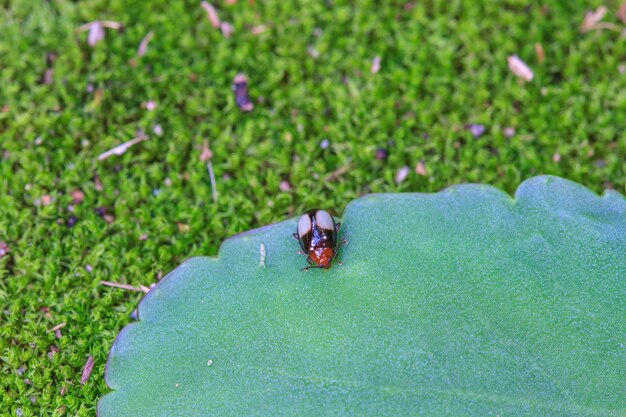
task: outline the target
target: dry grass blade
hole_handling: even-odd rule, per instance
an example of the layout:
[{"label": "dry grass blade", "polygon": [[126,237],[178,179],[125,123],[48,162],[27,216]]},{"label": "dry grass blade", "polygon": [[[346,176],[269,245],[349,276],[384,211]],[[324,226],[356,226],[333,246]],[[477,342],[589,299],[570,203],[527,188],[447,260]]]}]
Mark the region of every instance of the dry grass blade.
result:
[{"label": "dry grass blade", "polygon": [[201,6],[207,13],[208,18],[211,24],[214,28],[220,28],[221,24],[221,21],[217,12],[217,11],[214,6],[206,1],[202,1]]},{"label": "dry grass blade", "polygon": [[147,51],[149,43],[153,38],[154,36],[154,32],[150,31],[143,39],[140,44],[138,48],[137,54],[139,57],[143,57]]},{"label": "dry grass blade", "polygon": [[101,281],[100,284],[103,285],[111,287],[140,292],[143,290],[129,284],[124,284],[107,281]]},{"label": "dry grass blade", "polygon": [[149,139],[149,136],[145,135],[141,135],[112,149],[103,153],[98,156],[98,160],[103,160],[113,155],[121,155],[125,153],[129,148],[138,143],[145,140]]}]

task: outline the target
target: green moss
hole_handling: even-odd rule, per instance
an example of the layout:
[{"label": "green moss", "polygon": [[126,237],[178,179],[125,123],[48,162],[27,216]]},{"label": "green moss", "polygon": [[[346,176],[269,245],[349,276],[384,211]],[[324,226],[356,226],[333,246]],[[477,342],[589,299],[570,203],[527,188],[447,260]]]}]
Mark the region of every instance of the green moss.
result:
[{"label": "green moss", "polygon": [[[0,17],[0,240],[10,245],[10,255],[0,258],[0,380],[10,415],[37,416],[65,408],[70,415],[93,415],[97,398],[108,391],[103,379],[105,358],[117,332],[125,325],[142,294],[101,287],[100,280],[148,285],[192,255],[215,255],[222,239],[247,229],[282,220],[313,206],[329,208],[340,214],[349,200],[363,193],[391,191],[435,191],[455,183],[484,182],[512,192],[523,179],[539,174],[554,174],[574,180],[600,193],[609,186],[624,192],[626,165],[626,80],[623,68],[626,45],[615,31],[578,32],[588,3],[547,1],[541,6],[520,1],[474,3],[441,1],[415,2],[413,9],[398,1],[323,2],[243,1],[219,7],[220,17],[236,26],[230,39],[211,27],[198,3],[102,1],[44,3],[25,0],[4,5]],[[123,22],[125,31],[106,30],[106,39],[91,49],[77,27],[96,18]],[[231,83],[238,71],[247,74],[256,107],[252,113],[241,113],[235,103]],[[537,73],[534,81],[524,84],[507,70],[507,55],[517,54]],[[98,162],[97,155],[135,137],[140,129],[152,136],[123,154]],[[204,140],[210,143],[219,192],[218,204],[213,203],[208,170],[200,155]],[[49,52],[56,52],[53,85],[41,84]],[[80,385],[81,369],[90,353],[96,358],[93,374],[85,386]],[[150,30],[156,33],[144,58],[136,58],[138,44]],[[623,26],[615,15],[619,1],[609,1],[606,21]],[[476,138],[464,127],[471,122],[486,125],[486,133]],[[394,183],[395,172],[406,164],[412,172],[402,184]],[[72,190],[83,190],[85,199],[70,212]],[[330,173],[349,164],[350,168],[334,181],[323,181]],[[115,219],[110,224],[93,210],[104,206]],[[375,160],[377,147],[389,147],[388,161]],[[533,44],[542,43],[547,59],[539,63]],[[380,73],[370,74],[373,57],[382,57]],[[66,321],[60,340],[48,329]],[[423,159],[428,176],[417,175],[413,169]],[[266,24],[269,29],[255,37],[249,28]],[[289,181],[293,191],[280,191],[280,181]],[[153,112],[144,108],[150,99],[158,104]],[[162,137],[152,133],[156,123],[164,129]],[[66,225],[72,214],[79,220],[73,228]],[[503,133],[507,126],[517,130],[512,138]],[[41,205],[44,194],[53,197],[50,205]],[[331,142],[327,150],[319,147],[324,138]],[[97,175],[104,188],[99,191],[93,178]],[[52,344],[60,351],[48,356]]]}]

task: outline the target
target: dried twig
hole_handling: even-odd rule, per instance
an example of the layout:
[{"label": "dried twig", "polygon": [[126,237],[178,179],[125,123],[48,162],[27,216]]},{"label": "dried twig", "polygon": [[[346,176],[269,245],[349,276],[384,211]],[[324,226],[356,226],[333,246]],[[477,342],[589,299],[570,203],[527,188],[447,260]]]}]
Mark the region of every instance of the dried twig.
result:
[{"label": "dried twig", "polygon": [[587,12],[579,29],[583,33],[585,33],[594,30],[600,30],[605,29],[609,30],[620,31],[620,27],[614,24],[602,21],[608,10],[605,6],[601,6],[595,11],[589,11]]},{"label": "dried twig", "polygon": [[140,44],[138,48],[137,54],[139,57],[143,57],[147,51],[148,47],[148,45],[153,38],[154,36],[154,32],[150,31],[143,39]]},{"label": "dried twig", "polygon": [[324,178],[324,182],[330,182],[335,180],[339,178],[346,173],[352,168],[352,164],[353,163],[349,162],[347,164],[337,169]]},{"label": "dried twig", "polygon": [[142,289],[136,287],[129,284],[124,284],[107,281],[101,281],[100,284],[102,285],[128,290],[139,292],[143,291],[142,290]]},{"label": "dried twig", "polygon": [[68,324],[65,322],[63,322],[59,324],[48,330],[48,333],[55,332],[60,329],[65,327]]},{"label": "dried twig", "polygon": [[517,76],[526,81],[531,81],[534,77],[534,73],[527,64],[523,61],[516,55],[512,55],[508,57],[508,65],[510,70]]},{"label": "dried twig", "polygon": [[129,148],[138,143],[145,140],[149,139],[149,136],[143,134],[141,135],[110,150],[103,153],[98,156],[98,160],[103,160],[113,155],[121,155],[125,153]]}]

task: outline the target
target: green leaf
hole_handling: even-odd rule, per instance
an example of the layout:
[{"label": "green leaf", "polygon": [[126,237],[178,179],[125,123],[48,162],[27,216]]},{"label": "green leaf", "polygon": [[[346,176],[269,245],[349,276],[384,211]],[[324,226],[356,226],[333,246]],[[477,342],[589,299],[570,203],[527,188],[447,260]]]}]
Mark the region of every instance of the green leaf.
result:
[{"label": "green leaf", "polygon": [[[348,204],[343,217],[342,236],[349,241],[339,252],[344,264],[324,270],[299,271],[306,263],[291,235],[297,228],[294,219],[239,235],[225,241],[217,258],[193,258],[182,264],[149,293],[139,306],[139,320],[123,329],[112,348],[107,365],[106,379],[113,391],[100,399],[99,416],[300,415],[506,415],[621,416],[626,408],[626,199],[614,191],[599,197],[581,185],[547,175],[527,180],[512,197],[486,185],[459,185],[435,194],[383,194],[366,196]],[[266,247],[265,267],[260,266],[260,244]]]}]

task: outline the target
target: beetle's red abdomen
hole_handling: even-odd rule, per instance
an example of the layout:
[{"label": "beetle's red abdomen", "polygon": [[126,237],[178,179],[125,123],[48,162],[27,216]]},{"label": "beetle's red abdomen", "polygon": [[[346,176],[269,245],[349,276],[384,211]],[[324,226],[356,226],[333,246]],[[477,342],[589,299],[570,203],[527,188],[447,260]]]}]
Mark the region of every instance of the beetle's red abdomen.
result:
[{"label": "beetle's red abdomen", "polygon": [[334,254],[334,249],[327,247],[325,248],[319,248],[311,252],[310,255],[311,260],[318,266],[325,268],[330,268],[331,264]]}]

